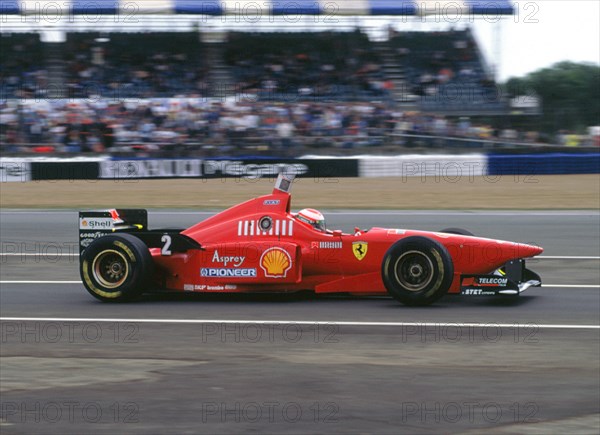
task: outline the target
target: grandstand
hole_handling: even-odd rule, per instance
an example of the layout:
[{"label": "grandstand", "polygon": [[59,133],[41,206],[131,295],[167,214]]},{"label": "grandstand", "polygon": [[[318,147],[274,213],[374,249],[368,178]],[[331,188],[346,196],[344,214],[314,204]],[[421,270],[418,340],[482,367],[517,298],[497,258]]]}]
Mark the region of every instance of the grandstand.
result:
[{"label": "grandstand", "polygon": [[[504,146],[505,140],[531,142],[526,132],[503,133],[475,119],[460,119],[465,116],[507,116],[510,102],[497,94],[494,79],[472,33],[468,28],[438,32],[401,32],[390,29],[385,38],[373,38],[372,32],[350,20],[348,25],[302,27],[268,25],[222,26],[215,30],[214,16],[241,13],[212,2],[178,1],[144,2],[136,26],[112,22],[99,32],[81,20],[81,15],[118,16],[127,5],[114,9],[116,2],[98,1],[84,7],[82,2],[73,1],[67,17],[58,17],[65,22],[34,34],[25,32],[41,28],[27,24],[35,12],[16,2],[2,1],[4,17],[21,16],[20,24],[6,19],[1,36],[0,80],[1,132],[4,153],[28,151],[96,152],[198,155],[276,152],[286,155],[297,155],[307,151],[361,148],[395,151],[404,146],[430,147],[442,144],[463,148]],[[343,3],[339,15],[416,15],[428,13],[429,1],[415,8],[411,2],[364,1]],[[274,3],[267,15],[296,14],[307,16],[330,13],[321,3],[297,1],[280,11]],[[470,14],[487,13],[510,14],[512,10],[508,1],[466,2]],[[166,12],[159,26],[152,14]],[[446,137],[445,141],[430,140],[429,136]],[[199,21],[190,18],[194,13],[204,17]],[[173,23],[183,23],[174,30]]]},{"label": "grandstand", "polygon": [[243,92],[257,92],[260,100],[304,100],[322,97],[339,101],[359,101],[387,97],[389,92],[385,75],[381,67],[381,59],[366,35],[359,31],[348,32],[254,33],[230,32],[224,48],[226,63],[230,68],[237,88]]},{"label": "grandstand", "polygon": [[47,80],[48,76],[44,53],[45,48],[37,34],[8,34],[0,33],[0,95],[3,100],[17,98],[25,98],[38,97],[34,90],[47,88]]},{"label": "grandstand", "polygon": [[208,67],[205,63],[206,57],[195,33],[156,33],[112,34],[108,37],[97,33],[69,33],[65,45],[64,57],[61,61],[65,68],[68,96],[76,98],[87,98],[94,94],[109,98],[117,95],[124,98],[137,98],[170,97],[181,94],[194,94],[202,91]]},{"label": "grandstand", "polygon": [[[35,35],[12,35],[1,38],[3,53],[0,69],[2,76],[2,97],[6,99],[23,97],[88,98],[95,95],[107,98],[141,98],[187,96],[220,96],[225,88],[229,94],[242,93],[256,94],[260,100],[283,101],[302,100],[369,101],[374,98],[397,103],[416,101],[424,111],[449,111],[449,104],[454,103],[453,111],[466,112],[507,109],[506,101],[483,100],[487,89],[494,89],[495,84],[477,49],[477,44],[469,30],[442,32],[402,32],[386,42],[371,42],[366,34],[358,30],[351,32],[228,32],[224,43],[201,43],[196,33],[68,33],[63,44],[42,44]],[[219,86],[210,80],[211,68],[215,70],[219,66]],[[491,103],[504,103],[493,110]],[[453,86],[462,88],[460,92],[452,91]]]},{"label": "grandstand", "polygon": [[497,94],[497,90],[492,73],[481,53],[472,32],[468,28],[462,31],[428,32],[404,32],[395,35],[387,45],[395,52],[394,61],[401,69],[410,93],[419,97],[419,108],[424,112],[453,113],[461,115],[487,114],[506,115],[509,109],[507,101]]}]

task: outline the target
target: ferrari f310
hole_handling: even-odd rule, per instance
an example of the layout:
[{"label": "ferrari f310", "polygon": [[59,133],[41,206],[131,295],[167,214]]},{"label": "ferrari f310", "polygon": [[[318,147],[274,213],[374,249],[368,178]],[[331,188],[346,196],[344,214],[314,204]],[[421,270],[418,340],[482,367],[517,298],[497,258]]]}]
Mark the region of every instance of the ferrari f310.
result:
[{"label": "ferrari f310", "polygon": [[541,286],[541,278],[526,267],[526,259],[540,254],[544,250],[536,246],[478,237],[462,229],[450,228],[435,232],[375,227],[350,233],[328,229],[320,212],[310,208],[292,214],[290,193],[293,177],[280,174],[270,195],[255,198],[225,210],[186,229],[148,229],[146,209],[115,209],[100,211],[83,211],[79,214],[80,274],[85,287],[90,294],[103,301],[125,301],[135,299],[144,293],[157,291],[210,293],[277,292],[312,291],[316,293],[344,293],[356,295],[389,295],[406,305],[419,306],[431,304],[447,294],[470,296],[516,296],[531,286]]}]

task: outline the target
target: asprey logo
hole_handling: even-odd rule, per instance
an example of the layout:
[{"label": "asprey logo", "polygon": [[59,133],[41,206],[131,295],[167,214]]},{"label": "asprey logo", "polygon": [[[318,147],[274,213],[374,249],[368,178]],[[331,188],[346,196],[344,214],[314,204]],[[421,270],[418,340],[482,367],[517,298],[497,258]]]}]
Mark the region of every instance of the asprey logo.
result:
[{"label": "asprey logo", "polygon": [[88,217],[84,218],[80,218],[80,223],[79,228],[85,230],[110,229],[113,227],[113,222],[112,218],[94,217]]},{"label": "asprey logo", "polygon": [[223,263],[224,266],[226,266],[230,263],[235,267],[240,267],[244,263],[246,256],[220,256],[218,250],[215,250],[212,260],[213,263]]}]

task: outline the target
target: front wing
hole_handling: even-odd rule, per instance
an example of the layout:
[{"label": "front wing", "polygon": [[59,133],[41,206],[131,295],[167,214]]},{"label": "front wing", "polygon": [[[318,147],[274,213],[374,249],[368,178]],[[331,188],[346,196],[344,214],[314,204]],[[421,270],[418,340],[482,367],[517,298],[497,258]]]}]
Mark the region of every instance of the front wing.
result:
[{"label": "front wing", "polygon": [[542,283],[539,275],[525,267],[525,260],[520,259],[507,262],[505,266],[497,270],[496,273],[489,275],[461,275],[460,295],[471,296],[518,295],[530,287],[539,287]]}]

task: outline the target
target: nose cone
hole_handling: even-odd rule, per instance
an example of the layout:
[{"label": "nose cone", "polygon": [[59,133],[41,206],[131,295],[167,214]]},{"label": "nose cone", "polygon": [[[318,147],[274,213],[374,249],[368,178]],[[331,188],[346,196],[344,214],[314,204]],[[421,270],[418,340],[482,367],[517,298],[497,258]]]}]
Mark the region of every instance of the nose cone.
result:
[{"label": "nose cone", "polygon": [[526,244],[497,240],[485,239],[481,239],[481,250],[478,257],[489,267],[500,267],[508,261],[513,260],[533,257],[543,252],[542,248],[537,246]]},{"label": "nose cone", "polygon": [[517,250],[519,259],[520,258],[524,258],[533,257],[539,255],[543,252],[543,248],[537,246],[524,244],[517,244]]},{"label": "nose cone", "polygon": [[507,241],[483,238],[467,237],[458,238],[460,236],[453,236],[457,238],[453,243],[447,242],[446,246],[451,254],[455,265],[455,270],[459,270],[463,273],[471,273],[476,274],[487,273],[502,266],[508,261],[533,257],[542,253],[543,249],[537,246]]}]

